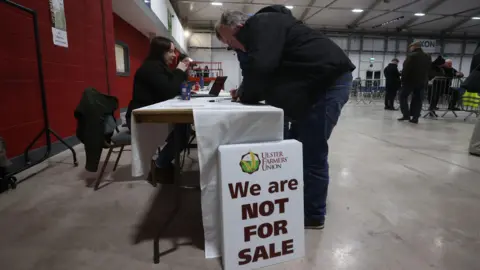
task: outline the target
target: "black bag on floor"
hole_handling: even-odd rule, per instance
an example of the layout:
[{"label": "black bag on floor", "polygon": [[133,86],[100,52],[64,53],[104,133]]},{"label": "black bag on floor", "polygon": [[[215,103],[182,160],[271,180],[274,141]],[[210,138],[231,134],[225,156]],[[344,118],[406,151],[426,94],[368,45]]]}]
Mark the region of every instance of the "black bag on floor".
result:
[{"label": "black bag on floor", "polygon": [[479,65],[472,71],[466,79],[460,86],[470,92],[479,93],[480,93],[480,65]]},{"label": "black bag on floor", "polygon": [[7,178],[8,172],[7,168],[10,164],[10,162],[7,157],[6,152],[6,146],[4,140],[0,136],[0,193],[2,193],[7,190],[16,188],[16,178],[12,176]]}]

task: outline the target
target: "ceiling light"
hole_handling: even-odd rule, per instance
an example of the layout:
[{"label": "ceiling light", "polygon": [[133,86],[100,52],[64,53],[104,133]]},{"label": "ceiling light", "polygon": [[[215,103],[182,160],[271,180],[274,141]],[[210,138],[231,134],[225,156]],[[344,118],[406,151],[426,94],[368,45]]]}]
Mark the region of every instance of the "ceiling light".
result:
[{"label": "ceiling light", "polygon": [[471,18],[474,20],[480,20],[480,16],[476,16]]},{"label": "ceiling light", "polygon": [[287,5],[286,8],[291,9],[293,9],[295,7],[291,5]]},{"label": "ceiling light", "polygon": [[364,11],[363,9],[353,9],[352,12],[356,13],[360,13]]},{"label": "ceiling light", "polygon": [[426,13],[416,13],[413,15],[421,17],[426,15],[424,14]]},{"label": "ceiling light", "polygon": [[216,6],[221,6],[224,4],[220,2],[212,2],[211,5]]},{"label": "ceiling light", "polygon": [[190,31],[186,30],[184,32],[184,36],[188,38],[191,34]]}]

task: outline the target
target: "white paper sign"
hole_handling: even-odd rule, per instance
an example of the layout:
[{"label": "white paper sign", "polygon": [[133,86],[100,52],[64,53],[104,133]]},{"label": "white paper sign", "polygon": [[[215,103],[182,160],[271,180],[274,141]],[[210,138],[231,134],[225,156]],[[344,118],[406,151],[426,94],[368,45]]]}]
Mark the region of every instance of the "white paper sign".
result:
[{"label": "white paper sign", "polygon": [[279,142],[220,146],[219,150],[222,211],[223,242],[223,261],[225,269],[251,269],[263,267],[303,257],[305,253],[304,240],[303,174],[302,155],[302,144],[292,139]]},{"label": "white paper sign", "polygon": [[68,47],[66,20],[63,0],[49,0],[50,6],[51,17],[52,25],[52,29],[53,43],[58,46]]},{"label": "white paper sign", "polygon": [[436,52],[436,40],[426,39],[416,39],[415,42],[419,42],[421,43],[421,47],[423,51],[428,53],[432,53]]}]

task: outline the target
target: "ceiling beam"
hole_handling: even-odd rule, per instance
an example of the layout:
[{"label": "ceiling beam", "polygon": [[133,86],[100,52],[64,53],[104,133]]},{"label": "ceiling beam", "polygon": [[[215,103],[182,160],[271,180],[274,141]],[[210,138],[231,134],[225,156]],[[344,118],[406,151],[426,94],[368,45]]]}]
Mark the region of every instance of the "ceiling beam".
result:
[{"label": "ceiling beam", "polygon": [[[456,18],[461,17],[458,15],[461,15],[465,13],[469,13],[478,10],[480,10],[480,7],[476,7],[476,8],[464,10],[447,16],[445,15],[441,16],[441,17],[426,21],[411,25],[407,28],[410,28],[425,24],[426,24],[440,20],[450,17],[452,17]],[[463,16],[460,18],[469,19],[470,21],[471,17],[472,16]]]},{"label": "ceiling beam", "polygon": [[306,18],[305,17],[302,21],[306,22],[308,20],[319,13],[325,9],[327,9],[339,0],[334,0],[332,1],[324,7],[321,8]]},{"label": "ceiling beam", "polygon": [[362,24],[367,22],[378,18],[389,14],[397,11],[403,8],[405,8],[409,6],[419,2],[423,0],[415,0],[403,5],[396,8],[383,13],[376,16],[374,16],[370,18],[359,22],[358,25]]},{"label": "ceiling beam", "polygon": [[374,2],[369,5],[367,11],[362,12],[362,13],[350,23],[347,26],[347,28],[353,28],[351,29],[358,27],[358,23],[370,13],[372,9],[373,9],[385,0],[375,0]]},{"label": "ceiling beam", "polygon": [[308,14],[311,9],[311,7],[315,4],[316,0],[310,0],[309,4],[308,2],[308,6],[309,7],[305,8],[300,17],[299,20],[304,21],[305,18]]},{"label": "ceiling beam", "polygon": [[[480,40],[480,34],[473,34],[469,35],[461,34],[447,34],[443,35],[439,32],[421,32],[415,33],[403,31],[402,32],[374,31],[369,31],[357,29],[344,29],[342,28],[338,29],[330,27],[326,28],[320,27],[313,27],[316,29],[331,36],[344,36],[353,35],[376,36],[398,37],[402,37],[407,38],[407,37],[418,38],[420,37],[425,38],[431,38],[433,39],[443,37],[443,38],[463,40]],[[209,26],[206,25],[202,26],[198,26],[191,29],[192,32],[199,33],[213,33],[213,29]]]},{"label": "ceiling beam", "polygon": [[[351,12],[352,8],[344,7],[331,7],[332,3],[339,1],[335,0],[329,4],[324,6],[312,5],[311,7],[306,4],[292,4],[297,8],[325,9],[330,10],[347,11]],[[372,9],[364,8],[364,13],[365,11],[386,12],[394,12],[403,15],[413,15],[414,12],[410,11],[402,11],[398,10],[394,11],[387,9]],[[176,0],[177,2],[182,3],[202,3],[210,5],[212,1],[210,0]],[[243,2],[235,2],[231,0],[222,1],[222,3],[236,6],[240,5],[242,6],[246,4]],[[264,6],[262,7],[273,5],[273,3],[255,3],[253,2],[248,5],[257,6]],[[429,12],[428,14],[434,16],[444,16],[449,17],[454,15],[442,13],[433,13]],[[460,15],[456,17],[468,17],[466,16]]]},{"label": "ceiling beam", "polygon": [[[427,14],[428,13],[432,10],[433,10],[448,0],[438,0],[436,1],[430,5],[424,10],[422,12]],[[418,21],[420,17],[414,17],[410,19],[407,22],[400,26],[401,29],[406,28]]]},{"label": "ceiling beam", "polygon": [[441,31],[445,32],[451,32],[468,22],[471,21],[471,18],[463,18],[463,19],[450,25],[446,28]]},{"label": "ceiling beam", "polygon": [[476,23],[478,24],[473,24],[471,25],[458,28],[457,29],[457,30],[461,30],[473,27],[475,27],[479,26],[480,28],[480,23]]}]

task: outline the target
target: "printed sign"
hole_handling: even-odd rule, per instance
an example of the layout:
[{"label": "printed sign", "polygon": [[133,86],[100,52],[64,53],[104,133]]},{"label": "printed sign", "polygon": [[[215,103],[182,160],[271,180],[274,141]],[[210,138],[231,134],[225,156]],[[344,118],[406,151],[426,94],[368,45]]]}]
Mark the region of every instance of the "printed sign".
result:
[{"label": "printed sign", "polygon": [[436,50],[436,40],[424,39],[418,39],[414,41],[417,42],[418,40],[421,44],[422,50],[425,52],[430,53],[434,53]]},{"label": "printed sign", "polygon": [[220,146],[219,151],[222,210],[223,242],[223,261],[225,269],[250,269],[263,267],[303,257],[305,253],[304,240],[303,182],[302,144],[292,139],[281,142]]},{"label": "printed sign", "polygon": [[53,43],[58,46],[68,47],[67,31],[66,26],[66,20],[64,8],[64,0],[49,0],[50,5],[51,19],[52,23],[52,27]]}]

